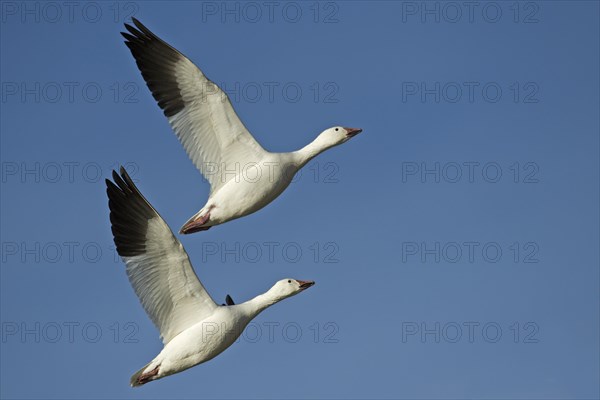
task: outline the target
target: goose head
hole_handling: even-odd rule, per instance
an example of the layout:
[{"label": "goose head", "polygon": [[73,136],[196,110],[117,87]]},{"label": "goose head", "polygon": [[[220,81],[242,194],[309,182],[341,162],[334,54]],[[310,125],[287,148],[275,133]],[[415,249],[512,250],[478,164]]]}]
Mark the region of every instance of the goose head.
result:
[{"label": "goose head", "polygon": [[344,143],[353,137],[362,132],[362,128],[354,128],[335,126],[324,130],[317,138],[317,139],[324,148],[329,148]]},{"label": "goose head", "polygon": [[280,301],[284,299],[295,295],[307,289],[316,283],[313,281],[305,281],[288,278],[287,279],[283,279],[275,283],[275,284],[268,292],[269,296],[273,298],[276,301]]},{"label": "goose head", "polygon": [[337,126],[329,128],[322,132],[309,144],[295,153],[298,161],[298,169],[305,165],[309,161],[317,155],[330,148],[344,143],[361,132],[363,130],[359,128],[352,128]]}]

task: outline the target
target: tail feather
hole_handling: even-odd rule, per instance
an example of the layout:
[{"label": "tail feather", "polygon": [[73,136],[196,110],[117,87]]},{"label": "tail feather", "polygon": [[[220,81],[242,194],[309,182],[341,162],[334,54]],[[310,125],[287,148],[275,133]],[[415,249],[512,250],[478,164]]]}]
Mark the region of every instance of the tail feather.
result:
[{"label": "tail feather", "polygon": [[158,373],[159,366],[157,366],[152,370],[145,373],[143,372],[150,366],[150,362],[143,367],[135,373],[132,376],[130,380],[130,385],[133,387],[137,387],[149,382],[155,379],[153,379]]}]

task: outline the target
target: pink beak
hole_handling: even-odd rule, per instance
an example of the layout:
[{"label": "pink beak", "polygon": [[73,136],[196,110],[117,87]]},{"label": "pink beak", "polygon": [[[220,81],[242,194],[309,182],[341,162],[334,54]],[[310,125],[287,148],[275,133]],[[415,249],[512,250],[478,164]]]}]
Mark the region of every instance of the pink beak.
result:
[{"label": "pink beak", "polygon": [[362,132],[362,129],[360,128],[352,128],[344,127],[344,128],[347,132],[346,136],[350,138]]},{"label": "pink beak", "polygon": [[296,280],[299,284],[301,289],[306,289],[314,285],[316,283],[313,281],[308,281]]}]

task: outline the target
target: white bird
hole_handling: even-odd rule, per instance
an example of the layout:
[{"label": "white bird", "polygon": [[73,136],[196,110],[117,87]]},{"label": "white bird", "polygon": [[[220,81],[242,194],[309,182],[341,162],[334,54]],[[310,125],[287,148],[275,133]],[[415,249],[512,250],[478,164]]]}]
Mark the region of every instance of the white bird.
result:
[{"label": "white bird", "polygon": [[333,127],[324,131],[311,143],[298,151],[283,153],[268,152],[255,140],[236,114],[228,97],[218,86],[207,78],[188,58],[155,35],[136,19],[132,17],[135,27],[124,24],[129,33],[121,32],[148,86],[190,158],[210,184],[211,188],[208,200],[202,208],[182,226],[180,233],[187,234],[208,229],[213,226],[256,212],[278,197],[291,182],[295,174],[308,162],[323,151],[345,142],[363,130],[356,128]]},{"label": "white bird", "polygon": [[220,306],[215,303],[195,274],[186,252],[162,218],[141,194],[122,166],[120,176],[113,170],[113,182],[106,180],[113,236],[118,253],[125,262],[127,275],[132,286],[146,312],[158,329],[164,344],[163,350],[150,362],[132,376],[130,382],[132,386],[138,386],[182,371],[213,358],[233,344],[250,321],[266,308],[284,299],[292,296],[312,286],[315,282],[292,279],[280,280],[268,291],[244,303],[235,305],[228,295],[227,303],[232,305]]}]

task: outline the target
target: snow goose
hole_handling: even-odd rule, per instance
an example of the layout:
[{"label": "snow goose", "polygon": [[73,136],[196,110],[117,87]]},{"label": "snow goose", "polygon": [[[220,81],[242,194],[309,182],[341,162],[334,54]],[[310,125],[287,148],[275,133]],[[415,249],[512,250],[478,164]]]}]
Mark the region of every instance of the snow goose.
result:
[{"label": "snow goose", "polygon": [[274,153],[264,150],[249,132],[236,114],[228,97],[218,86],[207,78],[188,58],[155,35],[134,17],[134,26],[124,24],[129,33],[122,32],[128,46],[146,83],[192,161],[211,185],[208,202],[182,226],[180,233],[187,234],[203,230],[258,211],[279,196],[291,182],[295,174],[310,160],[325,150],[345,142],[363,130],[336,126],[325,130],[311,143],[298,151],[285,153]]},{"label": "snow goose", "polygon": [[195,274],[186,252],[166,223],[142,195],[123,168],[120,176],[113,170],[113,182],[106,180],[113,236],[117,251],[124,261],[129,280],[143,307],[160,332],[164,345],[163,350],[150,362],[133,375],[130,382],[132,386],[138,386],[182,371],[213,358],[229,347],[240,335],[249,322],[266,308],[284,299],[292,296],[312,286],[315,282],[292,279],[279,280],[269,291],[246,302],[235,305],[231,297],[227,295],[227,306],[220,306],[215,303]]}]

